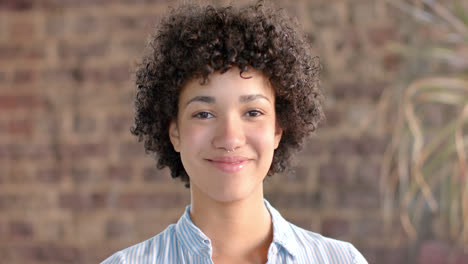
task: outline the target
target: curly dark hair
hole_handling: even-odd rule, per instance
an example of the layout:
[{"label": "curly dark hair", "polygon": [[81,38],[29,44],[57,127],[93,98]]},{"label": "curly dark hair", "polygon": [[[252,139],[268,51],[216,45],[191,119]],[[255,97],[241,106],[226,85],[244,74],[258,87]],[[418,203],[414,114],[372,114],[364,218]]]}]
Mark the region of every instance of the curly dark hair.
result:
[{"label": "curly dark hair", "polygon": [[318,57],[311,56],[306,36],[297,29],[297,25],[281,11],[265,6],[264,1],[258,1],[255,5],[242,8],[184,5],[171,10],[170,14],[159,23],[149,45],[149,54],[144,56],[143,60],[136,70],[137,91],[135,101],[135,124],[130,130],[140,141],[144,140],[145,153],[154,154],[158,160],[157,165],[159,169],[169,167],[173,178],[179,177],[189,187],[189,178],[183,166],[179,153],[174,150],[170,140],[168,131],[170,120],[177,120],[179,92],[187,80],[200,79],[202,84],[208,79],[209,75],[217,71],[224,73],[235,65],[241,70],[240,75],[250,67],[261,70],[275,89],[275,109],[278,122],[283,130],[282,138],[278,147],[275,151],[268,176],[278,172],[282,172],[288,167],[292,153],[300,149],[303,141],[317,126],[324,116],[322,108],[323,96],[319,86],[319,74],[321,67]]}]

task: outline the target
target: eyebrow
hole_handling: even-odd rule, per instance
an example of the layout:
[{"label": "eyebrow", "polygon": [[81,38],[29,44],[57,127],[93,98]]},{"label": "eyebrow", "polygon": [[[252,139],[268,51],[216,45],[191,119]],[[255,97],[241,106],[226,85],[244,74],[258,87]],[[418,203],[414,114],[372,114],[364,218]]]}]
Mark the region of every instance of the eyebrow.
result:
[{"label": "eyebrow", "polygon": [[202,102],[206,103],[211,104],[215,103],[215,99],[214,97],[206,96],[196,96],[188,101],[185,105],[185,107],[189,105],[190,103],[195,102]]},{"label": "eyebrow", "polygon": [[[260,94],[252,94],[250,95],[243,95],[239,97],[239,102],[241,103],[245,103],[253,101],[260,99],[264,99],[271,103],[269,99],[265,96]],[[216,101],[215,97],[209,96],[195,96],[195,97],[189,100],[185,105],[185,107],[189,105],[190,103],[195,102],[201,102],[210,104],[214,104]]]},{"label": "eyebrow", "polygon": [[259,94],[253,94],[251,95],[246,95],[240,96],[239,101],[239,102],[244,103],[250,102],[259,99],[264,99],[271,103],[269,99],[263,95]]}]

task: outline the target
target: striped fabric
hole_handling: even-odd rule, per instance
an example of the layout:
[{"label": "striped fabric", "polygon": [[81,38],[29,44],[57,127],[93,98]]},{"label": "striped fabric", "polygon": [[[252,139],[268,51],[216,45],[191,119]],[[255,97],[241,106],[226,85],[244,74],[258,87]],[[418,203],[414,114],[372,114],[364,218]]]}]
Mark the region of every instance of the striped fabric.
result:
[{"label": "striped fabric", "polygon": [[[213,263],[211,259],[212,249],[210,239],[197,227],[193,223],[190,218],[190,206],[187,206],[185,212],[176,224],[172,224],[161,233],[145,241],[116,253],[100,264],[122,264],[187,263],[202,264]],[[267,200],[264,201],[272,217],[273,225],[273,239],[268,252],[268,260],[267,264],[294,263],[300,264],[305,263],[338,264],[348,263],[361,264],[368,263],[352,244],[325,237],[319,234],[305,230],[286,221],[277,210],[272,207]]]}]

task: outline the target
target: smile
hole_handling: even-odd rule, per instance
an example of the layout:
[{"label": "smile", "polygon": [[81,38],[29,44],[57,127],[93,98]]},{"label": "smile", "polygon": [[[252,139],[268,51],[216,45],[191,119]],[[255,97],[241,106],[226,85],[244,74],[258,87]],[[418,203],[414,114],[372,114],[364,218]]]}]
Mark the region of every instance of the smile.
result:
[{"label": "smile", "polygon": [[207,161],[215,167],[223,172],[228,173],[232,173],[240,171],[244,168],[249,161],[248,159],[234,159],[230,160],[222,159],[213,160],[207,159]]}]

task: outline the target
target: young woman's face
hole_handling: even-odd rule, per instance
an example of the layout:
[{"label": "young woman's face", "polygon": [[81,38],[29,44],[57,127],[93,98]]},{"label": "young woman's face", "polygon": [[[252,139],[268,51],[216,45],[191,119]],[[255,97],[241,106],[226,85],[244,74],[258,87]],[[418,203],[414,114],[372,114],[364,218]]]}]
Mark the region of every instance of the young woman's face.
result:
[{"label": "young woman's face", "polygon": [[276,125],[275,110],[275,97],[274,92],[268,81],[260,71],[252,70],[243,73],[244,77],[251,76],[250,80],[239,77],[240,70],[235,67],[223,74],[215,73],[209,76],[207,84],[201,85],[199,80],[192,80],[184,86],[179,97],[178,114],[177,121],[171,122],[169,132],[171,141],[176,151],[180,152],[181,160],[186,171],[189,176],[192,192],[219,201],[225,202],[245,199],[257,192],[261,192],[263,181],[271,165],[274,151],[278,146],[282,133],[281,127]]}]

